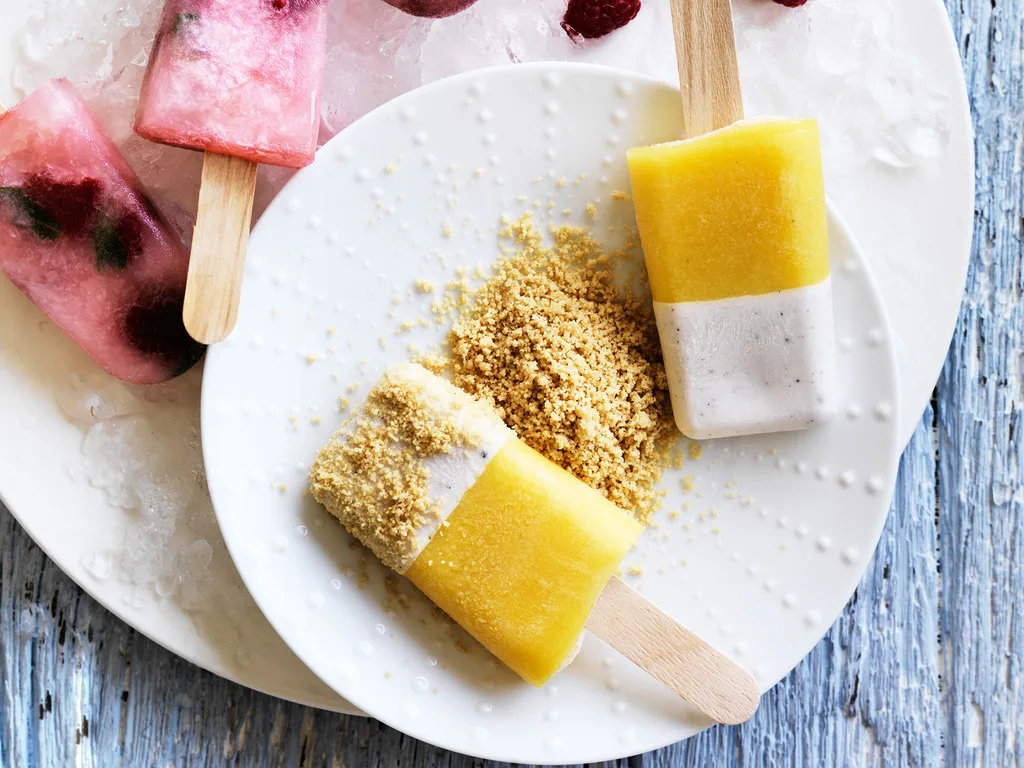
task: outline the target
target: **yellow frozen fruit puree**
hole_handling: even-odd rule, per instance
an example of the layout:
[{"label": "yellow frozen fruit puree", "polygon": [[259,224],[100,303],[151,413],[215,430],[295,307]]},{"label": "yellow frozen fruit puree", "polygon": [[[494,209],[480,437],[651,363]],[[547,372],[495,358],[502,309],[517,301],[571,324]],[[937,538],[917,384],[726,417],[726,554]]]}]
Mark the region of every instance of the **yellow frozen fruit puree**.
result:
[{"label": "yellow frozen fruit puree", "polygon": [[558,671],[571,656],[596,599],[641,531],[641,525],[594,490],[513,437],[488,465],[448,519],[449,525],[436,534],[406,574],[419,589],[525,680],[539,687]]},{"label": "yellow frozen fruit puree", "polygon": [[654,300],[663,303],[702,301],[775,292],[819,283],[829,276],[826,210],[819,133],[814,119],[766,119],[741,122],[697,138],[629,150],[627,155],[634,202]]}]

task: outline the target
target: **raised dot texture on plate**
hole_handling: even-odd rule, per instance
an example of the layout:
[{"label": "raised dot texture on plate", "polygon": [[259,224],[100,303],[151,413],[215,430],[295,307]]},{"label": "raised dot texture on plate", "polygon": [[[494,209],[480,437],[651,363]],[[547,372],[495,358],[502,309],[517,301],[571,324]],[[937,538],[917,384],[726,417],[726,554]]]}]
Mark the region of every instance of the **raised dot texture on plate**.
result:
[{"label": "raised dot texture on plate", "polygon": [[[602,163],[642,136],[653,142],[678,137],[678,93],[637,77],[591,68],[525,65],[477,72],[390,102],[325,145],[313,165],[299,172],[252,232],[249,257],[263,262],[265,276],[285,276],[281,285],[263,277],[246,282],[237,331],[241,344],[209,351],[203,397],[278,409],[278,417],[223,418],[204,408],[203,447],[218,518],[230,548],[245,553],[257,539],[269,552],[262,569],[245,557],[235,565],[276,630],[318,676],[371,715],[422,739],[481,757],[529,763],[553,762],[546,739],[561,738],[558,762],[603,761],[677,741],[703,727],[686,708],[619,656],[603,667],[608,651],[592,638],[585,639],[580,657],[541,691],[524,687],[463,635],[450,636],[418,594],[401,586],[403,608],[376,560],[350,545],[342,529],[305,496],[297,463],[310,463],[318,448],[353,410],[384,367],[443,342],[448,322],[434,323],[431,306],[461,267],[470,275],[497,256],[502,215],[515,219],[529,209],[545,235],[549,224],[585,225],[615,248],[632,222],[632,205],[611,195],[630,191],[624,162]],[[686,620],[700,636],[719,639],[725,653],[743,643],[764,684],[780,678],[797,663],[844,605],[867,557],[848,566],[838,553],[848,547],[871,553],[889,500],[863,490],[872,476],[891,488],[896,465],[897,393],[890,332],[876,348],[864,340],[869,328],[887,328],[870,272],[840,222],[832,220],[829,240],[834,269],[849,259],[863,267],[855,280],[834,280],[836,333],[863,340],[839,357],[847,404],[893,404],[891,419],[849,419],[843,412],[818,430],[705,443],[698,459],[682,439],[682,466],[665,471],[663,509],[628,563],[642,566],[643,595]],[[809,608],[787,609],[782,600],[791,593],[823,616],[820,626],[808,627],[802,619]],[[323,608],[310,610],[305,598],[317,589],[327,595]],[[825,554],[812,545],[825,530],[836,544]],[[835,479],[842,470],[855,472],[854,486],[844,490]],[[420,317],[430,325],[395,334],[403,322]],[[414,292],[418,278],[438,286],[431,296]],[[291,543],[283,553],[273,549],[274,536],[283,532]],[[339,166],[336,146],[352,147],[351,161]],[[296,602],[307,620],[301,632],[292,623]],[[416,693],[418,676],[430,680],[426,698]],[[304,201],[298,217],[285,206],[291,198]],[[562,107],[557,117],[543,110],[550,100]],[[316,232],[304,225],[314,215],[323,223]],[[560,81],[552,90],[543,79],[552,71]],[[488,716],[475,708],[484,699],[493,705]],[[254,471],[264,472],[264,483],[248,482]],[[270,488],[273,481],[287,483],[286,494]],[[257,349],[248,342],[257,334],[267,341]],[[416,718],[404,706],[411,699],[419,706]],[[386,218],[389,205],[396,205],[400,219]],[[301,524],[309,532],[299,539],[290,533]],[[332,246],[325,236],[333,230],[342,238]],[[354,180],[360,168],[371,173],[362,183]],[[486,740],[473,729],[486,724]]]}]

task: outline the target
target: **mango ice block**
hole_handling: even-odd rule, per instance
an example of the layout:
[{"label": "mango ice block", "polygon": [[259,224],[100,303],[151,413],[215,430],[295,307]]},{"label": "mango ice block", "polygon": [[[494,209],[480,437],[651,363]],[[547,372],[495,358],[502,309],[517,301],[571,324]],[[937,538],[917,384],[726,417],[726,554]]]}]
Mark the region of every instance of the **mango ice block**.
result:
[{"label": "mango ice block", "polygon": [[298,168],[312,162],[317,143],[321,89],[326,53],[326,0],[167,0],[146,72],[135,120],[135,132],[153,141],[243,158],[251,161]]},{"label": "mango ice block", "polygon": [[532,685],[541,686],[572,659],[596,599],[642,530],[641,525],[598,493],[521,442],[490,408],[418,365],[404,364],[389,369],[363,406],[321,450],[310,472],[311,494],[386,565],[403,574],[490,651]]},{"label": "mango ice block", "polygon": [[160,215],[135,174],[70,85],[64,79],[47,82],[9,112],[0,114],[0,271],[110,374],[131,383],[148,384],[163,382],[191,368],[205,350],[188,336],[181,318],[189,255],[180,240]]},{"label": "mango ice block", "polygon": [[691,139],[627,151],[633,196],[677,425],[686,436],[699,439],[806,428],[826,421],[835,409],[837,386],[824,183],[818,129],[814,120],[774,119],[743,122]]}]

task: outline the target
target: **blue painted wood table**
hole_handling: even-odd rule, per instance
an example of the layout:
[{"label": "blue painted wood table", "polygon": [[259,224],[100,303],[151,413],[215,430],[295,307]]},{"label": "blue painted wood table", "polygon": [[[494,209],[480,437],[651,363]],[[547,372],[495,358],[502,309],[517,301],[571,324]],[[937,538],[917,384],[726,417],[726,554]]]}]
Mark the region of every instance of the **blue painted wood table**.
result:
[{"label": "blue painted wood table", "polygon": [[[687,742],[618,763],[622,766],[940,766],[1024,764],[1024,612],[1014,602],[1024,591],[1023,335],[1021,242],[1024,238],[1024,59],[1024,0],[949,0],[948,7],[963,58],[977,132],[978,179],[973,257],[960,321],[934,398],[905,453],[890,519],[867,575],[841,617],[805,661],[765,697],[758,715],[743,727],[716,727]],[[286,703],[214,677],[173,656],[113,618],[53,565],[0,506],[0,763],[4,766],[216,765],[353,766],[478,765],[477,761],[430,747],[366,718],[341,716]]]}]

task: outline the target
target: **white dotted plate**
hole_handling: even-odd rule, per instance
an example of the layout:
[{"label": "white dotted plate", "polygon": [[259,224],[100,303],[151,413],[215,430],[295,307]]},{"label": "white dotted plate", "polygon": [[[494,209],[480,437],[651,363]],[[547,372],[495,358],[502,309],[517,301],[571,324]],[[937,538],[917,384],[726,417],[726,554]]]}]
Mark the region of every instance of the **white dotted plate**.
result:
[{"label": "white dotted plate", "polygon": [[[492,69],[454,78],[398,98],[350,127],[323,148],[314,164],[298,174],[263,216],[252,237],[239,323],[232,337],[209,353],[204,380],[202,428],[210,488],[225,539],[245,583],[282,638],[324,682],[367,712],[417,738],[473,755],[519,762],[588,762],[641,752],[687,737],[708,724],[594,637],[588,637],[580,657],[543,691],[526,686],[467,637],[431,617],[429,604],[402,579],[387,589],[384,570],[304,493],[308,463],[340,422],[339,396],[358,401],[387,365],[408,358],[411,342],[427,349],[440,341],[446,329],[435,325],[387,336],[405,321],[430,316],[431,297],[413,289],[420,277],[444,285],[461,268],[494,261],[500,217],[534,209],[537,219],[590,225],[598,235],[632,222],[632,206],[612,195],[629,189],[623,151],[630,145],[674,139],[679,134],[679,96],[672,88],[612,70],[579,65],[543,64]],[[706,443],[701,457],[665,473],[666,507],[627,560],[632,584],[752,671],[766,690],[813,647],[854,590],[882,528],[898,465],[897,378],[893,348],[878,291],[847,232],[833,215],[831,243],[843,410],[828,426],[810,431]],[[590,201],[598,208],[592,219],[583,210]]]}]

